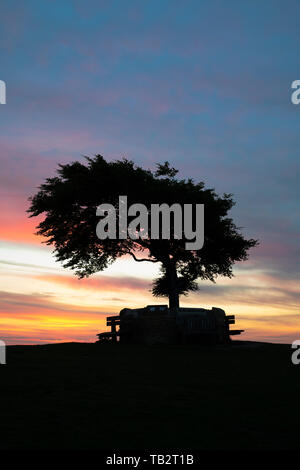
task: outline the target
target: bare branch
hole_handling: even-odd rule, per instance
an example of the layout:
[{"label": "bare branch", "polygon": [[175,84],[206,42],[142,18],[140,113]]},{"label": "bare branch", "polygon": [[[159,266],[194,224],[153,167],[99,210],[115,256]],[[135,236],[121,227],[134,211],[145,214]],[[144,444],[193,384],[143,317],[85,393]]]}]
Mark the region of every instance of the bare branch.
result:
[{"label": "bare branch", "polygon": [[154,263],[157,263],[158,261],[159,260],[154,260],[146,258],[137,258],[135,255],[135,254],[128,250],[129,251],[125,251],[125,253],[129,254],[133,257],[135,261],[140,262],[146,261]]}]

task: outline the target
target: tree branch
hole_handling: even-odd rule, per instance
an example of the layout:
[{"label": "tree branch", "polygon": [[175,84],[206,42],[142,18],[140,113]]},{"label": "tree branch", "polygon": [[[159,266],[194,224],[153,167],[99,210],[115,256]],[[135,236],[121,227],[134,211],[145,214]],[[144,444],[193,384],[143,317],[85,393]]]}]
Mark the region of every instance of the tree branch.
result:
[{"label": "tree branch", "polygon": [[157,263],[158,261],[159,260],[154,260],[146,258],[138,258],[130,251],[126,251],[125,253],[129,254],[133,257],[135,261],[140,262],[146,261],[154,263]]}]

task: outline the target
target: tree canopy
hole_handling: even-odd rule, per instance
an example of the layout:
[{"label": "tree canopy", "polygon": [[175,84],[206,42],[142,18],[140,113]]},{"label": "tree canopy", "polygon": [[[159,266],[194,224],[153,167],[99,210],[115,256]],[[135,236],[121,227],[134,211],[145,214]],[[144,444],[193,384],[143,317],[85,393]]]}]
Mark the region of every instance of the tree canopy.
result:
[{"label": "tree canopy", "polygon": [[[39,187],[39,191],[30,199],[29,217],[45,215],[37,227],[37,234],[46,237],[46,243],[54,247],[55,256],[65,267],[73,270],[81,278],[103,270],[121,256],[129,255],[138,262],[160,263],[161,276],[153,282],[152,291],[154,296],[169,296],[169,307],[175,309],[179,307],[179,295],[198,289],[197,279],[214,281],[218,275],[232,277],[233,263],[248,259],[248,250],[258,244],[257,240],[245,239],[228,214],[234,203],[231,194],[217,195],[213,189],[207,189],[203,182],[196,182],[192,179],[180,179],[176,177],[178,171],[167,162],[157,165],[156,171],[144,169],[128,159],[107,162],[100,154],[93,157],[86,157],[85,163],[77,162],[59,165],[56,176],[48,179]],[[95,214],[99,204],[108,203],[116,207],[120,195],[127,195],[128,205],[139,203],[146,205],[167,203],[170,207],[173,203],[186,204],[204,204],[204,246],[199,250],[186,250],[184,234],[182,239],[151,239],[151,230],[148,238],[141,238],[134,240],[128,236],[124,239],[99,239],[96,234],[96,228],[99,217]]]}]

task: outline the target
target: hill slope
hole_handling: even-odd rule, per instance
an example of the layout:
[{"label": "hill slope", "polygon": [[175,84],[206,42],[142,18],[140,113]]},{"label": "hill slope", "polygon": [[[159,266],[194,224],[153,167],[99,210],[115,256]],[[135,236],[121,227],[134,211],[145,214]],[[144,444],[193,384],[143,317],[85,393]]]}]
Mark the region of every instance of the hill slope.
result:
[{"label": "hill slope", "polygon": [[143,347],[125,346],[118,344],[95,344],[73,343],[38,346],[8,346],[6,366],[0,366],[1,378],[1,401],[2,407],[0,424],[1,432],[0,449],[148,449],[293,449],[300,448],[298,435],[300,383],[299,376],[300,368],[291,363],[291,346],[236,341],[230,347],[204,348],[193,346],[163,346]]}]

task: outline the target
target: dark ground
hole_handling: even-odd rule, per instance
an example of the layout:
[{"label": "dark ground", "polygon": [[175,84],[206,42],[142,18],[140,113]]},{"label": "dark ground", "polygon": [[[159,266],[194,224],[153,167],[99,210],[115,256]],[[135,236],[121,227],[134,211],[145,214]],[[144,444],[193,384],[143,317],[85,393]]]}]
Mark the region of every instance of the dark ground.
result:
[{"label": "dark ground", "polygon": [[288,345],[280,345],[235,341],[232,346],[213,348],[194,346],[160,346],[146,347],[115,344],[101,344],[70,343],[39,346],[11,346],[7,348],[7,364],[0,366],[1,390],[0,449],[110,449],[116,451],[130,449],[144,450],[149,449],[215,450],[234,449],[300,449],[299,423],[300,419],[300,367],[291,363],[292,348]]}]

